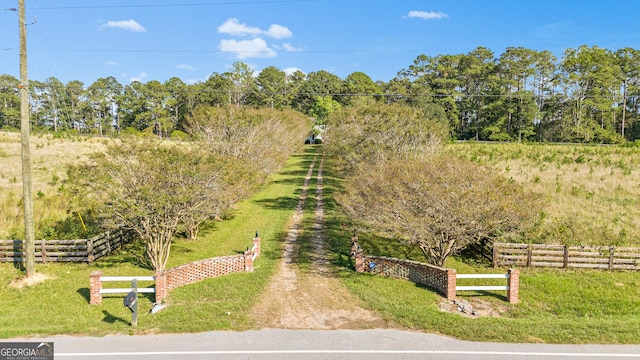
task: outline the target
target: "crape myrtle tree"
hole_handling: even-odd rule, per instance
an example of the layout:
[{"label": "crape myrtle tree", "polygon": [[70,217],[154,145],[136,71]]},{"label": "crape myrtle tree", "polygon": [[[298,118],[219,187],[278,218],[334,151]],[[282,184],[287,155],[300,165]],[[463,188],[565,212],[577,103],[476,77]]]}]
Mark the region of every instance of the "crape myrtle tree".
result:
[{"label": "crape myrtle tree", "polygon": [[471,162],[439,156],[440,144],[447,134],[446,120],[435,120],[420,109],[401,104],[389,105],[377,105],[345,109],[332,114],[328,122],[325,151],[334,166],[346,179],[342,191],[335,197],[351,220],[374,232],[400,241],[404,246],[420,248],[428,262],[442,267],[448,257],[470,244],[484,240],[518,235],[535,222],[540,204],[535,196],[525,192],[519,185],[510,182]]},{"label": "crape myrtle tree", "polygon": [[382,103],[373,103],[344,108],[331,113],[326,120],[328,129],[325,138],[325,151],[337,170],[348,176],[356,169],[364,164],[366,166],[387,161],[391,155],[398,157],[420,159],[431,156],[439,147],[442,142],[447,136],[446,120],[431,117],[422,109],[399,103],[386,104]]},{"label": "crape myrtle tree", "polygon": [[539,214],[540,204],[537,197],[523,188],[471,162],[452,157],[434,156],[427,161],[396,159],[370,166],[361,166],[350,178],[338,200],[352,219],[374,232],[400,241],[403,246],[419,247],[427,261],[433,265],[444,266],[447,258],[468,246],[486,239],[501,239],[520,236],[530,226],[534,225]]},{"label": "crape myrtle tree", "polygon": [[202,106],[197,108],[192,115],[186,120],[185,130],[196,139],[203,142],[205,147],[214,154],[231,157],[243,161],[256,175],[265,176],[278,170],[289,157],[303,144],[311,126],[310,120],[301,113],[291,110],[279,110],[267,108],[258,109],[233,105],[225,107]]},{"label": "crape myrtle tree", "polygon": [[110,146],[105,153],[94,154],[90,163],[73,166],[69,169],[68,188],[84,206],[90,205],[96,212],[106,228],[128,228],[133,230],[144,243],[150,265],[157,272],[164,270],[170,255],[171,244],[175,234],[185,226],[195,226],[194,222],[219,216],[244,194],[238,187],[242,185],[234,177],[241,176],[242,170],[237,168],[233,162],[193,146],[179,146],[154,140],[138,141],[127,140]]}]

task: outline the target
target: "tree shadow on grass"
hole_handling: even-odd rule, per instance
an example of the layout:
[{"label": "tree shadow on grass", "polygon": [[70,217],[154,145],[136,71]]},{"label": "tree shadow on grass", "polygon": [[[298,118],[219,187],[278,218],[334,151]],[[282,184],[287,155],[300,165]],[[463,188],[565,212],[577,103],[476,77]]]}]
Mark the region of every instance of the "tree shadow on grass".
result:
[{"label": "tree shadow on grass", "polygon": [[90,303],[90,289],[88,288],[81,288],[77,290],[77,293],[85,299],[87,303]]},{"label": "tree shadow on grass", "polygon": [[278,197],[278,198],[258,200],[255,201],[255,203],[268,209],[285,210],[295,210],[299,202],[299,198],[289,197]]},{"label": "tree shadow on grass", "polygon": [[120,322],[129,325],[131,324],[131,322],[119,317],[113,315],[106,310],[101,311],[104,315],[104,317],[102,321],[108,323],[112,324],[118,322]]},{"label": "tree shadow on grass", "polygon": [[153,268],[146,257],[146,252],[144,243],[141,241],[135,241],[132,243],[127,244],[108,255],[99,259],[96,263],[102,268],[108,268],[117,267],[124,263],[132,264],[143,269],[153,270]]}]

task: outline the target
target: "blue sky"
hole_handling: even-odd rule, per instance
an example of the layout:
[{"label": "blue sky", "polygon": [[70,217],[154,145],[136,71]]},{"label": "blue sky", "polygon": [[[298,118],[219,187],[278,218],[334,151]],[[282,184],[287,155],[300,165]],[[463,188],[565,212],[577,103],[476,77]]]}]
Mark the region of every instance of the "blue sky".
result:
[{"label": "blue sky", "polygon": [[[615,50],[626,47],[640,48],[640,0],[558,0],[436,0],[430,1],[370,0],[129,0],[26,0],[28,37],[29,79],[42,80],[53,76],[64,82],[79,80],[88,86],[99,77],[114,76],[122,85],[135,81],[166,80],[175,76],[189,83],[205,80],[212,72],[224,73],[234,61],[244,62],[257,72],[270,65],[286,71],[297,69],[307,72],[326,70],[343,78],[355,71],[364,72],[374,80],[388,81],[421,54],[430,55],[467,53],[479,46],[490,48],[497,58],[507,47],[524,47],[537,50],[550,50],[560,58],[565,49],[588,45]],[[3,9],[18,7],[17,0],[0,0],[0,72],[19,77],[18,13]]]}]

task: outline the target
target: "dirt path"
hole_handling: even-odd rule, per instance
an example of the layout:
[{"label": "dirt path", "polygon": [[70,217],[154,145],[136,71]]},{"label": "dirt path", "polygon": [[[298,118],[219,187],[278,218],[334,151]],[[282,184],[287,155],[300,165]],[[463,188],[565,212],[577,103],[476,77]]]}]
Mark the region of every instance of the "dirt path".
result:
[{"label": "dirt path", "polygon": [[321,156],[316,174],[317,181],[315,218],[313,226],[313,235],[311,239],[312,255],[312,264],[310,273],[301,274],[295,261],[294,257],[309,185],[318,160],[318,156],[310,165],[295,213],[287,236],[282,260],[280,266],[269,287],[254,310],[254,315],[261,327],[270,328],[303,329],[359,329],[387,327],[385,321],[370,311],[360,308],[334,276],[327,257],[323,231],[324,219],[322,176],[323,160]]}]

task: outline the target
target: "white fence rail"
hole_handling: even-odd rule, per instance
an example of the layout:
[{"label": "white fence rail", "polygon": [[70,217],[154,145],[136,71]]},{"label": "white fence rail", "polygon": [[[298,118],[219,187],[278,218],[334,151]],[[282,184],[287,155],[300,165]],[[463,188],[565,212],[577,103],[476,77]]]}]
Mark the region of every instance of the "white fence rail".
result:
[{"label": "white fence rail", "polygon": [[[103,276],[99,278],[101,282],[130,282],[134,280],[139,281],[155,281],[155,276]],[[100,294],[108,294],[127,293],[134,290],[132,287],[127,288],[100,288]],[[137,291],[139,293],[155,293],[157,289],[153,288],[139,288],[138,286]]]},{"label": "white fence rail", "polygon": [[[511,275],[507,274],[456,274],[456,279],[509,279]],[[510,287],[508,285],[502,286],[486,286],[477,286],[456,286],[456,291],[477,291],[500,290],[504,290],[509,291]]]}]

